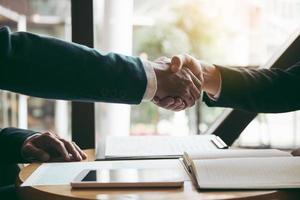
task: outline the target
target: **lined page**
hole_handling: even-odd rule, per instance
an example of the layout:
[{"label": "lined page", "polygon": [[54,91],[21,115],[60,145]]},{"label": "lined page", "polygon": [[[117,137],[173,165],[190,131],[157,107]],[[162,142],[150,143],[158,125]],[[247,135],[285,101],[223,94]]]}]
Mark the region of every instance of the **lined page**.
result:
[{"label": "lined page", "polygon": [[204,152],[195,152],[189,151],[191,152],[186,152],[186,156],[193,160],[198,159],[209,159],[226,158],[247,157],[282,157],[293,156],[288,152],[286,152],[275,149],[217,149],[213,150],[208,150]]},{"label": "lined page", "polygon": [[205,135],[199,136],[139,136],[117,137],[108,137],[106,141],[105,148],[105,157],[123,157],[146,156],[181,156],[186,151],[191,151],[204,152],[208,150],[216,149],[216,146],[210,140],[216,136],[212,135]]},{"label": "lined page", "polygon": [[233,158],[210,160],[195,160],[193,165],[199,188],[222,189],[268,189],[291,188],[300,188],[300,157],[275,157],[265,158],[259,157],[261,158]]}]

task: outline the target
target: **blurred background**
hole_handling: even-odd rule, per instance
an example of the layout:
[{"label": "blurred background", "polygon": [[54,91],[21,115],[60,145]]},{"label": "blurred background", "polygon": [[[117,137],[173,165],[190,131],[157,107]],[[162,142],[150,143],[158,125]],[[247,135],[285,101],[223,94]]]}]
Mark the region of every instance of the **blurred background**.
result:
[{"label": "blurred background", "polygon": [[[150,0],[94,0],[94,26],[95,48],[102,52],[115,52],[139,57],[152,60],[162,56],[170,56],[181,53],[188,53],[196,57],[219,65],[260,67],[267,61],[300,25],[300,0]],[[226,109],[220,108],[208,108],[205,104],[200,102],[195,106],[185,111],[177,112],[172,112],[156,107],[150,102],[144,102],[139,105],[127,105],[96,103],[96,132],[99,137],[110,135],[182,135],[203,134]],[[28,31],[71,41],[71,19],[70,0],[0,0],[0,25],[7,25],[14,31]],[[71,109],[70,103],[65,101],[53,101],[30,97],[4,91],[0,91],[0,127],[13,126],[41,131],[50,130],[57,133],[62,137],[70,139],[71,135],[70,117]],[[289,149],[300,145],[300,116],[299,111],[281,114],[260,114],[243,132],[234,145],[246,147],[265,148],[271,147]]]}]

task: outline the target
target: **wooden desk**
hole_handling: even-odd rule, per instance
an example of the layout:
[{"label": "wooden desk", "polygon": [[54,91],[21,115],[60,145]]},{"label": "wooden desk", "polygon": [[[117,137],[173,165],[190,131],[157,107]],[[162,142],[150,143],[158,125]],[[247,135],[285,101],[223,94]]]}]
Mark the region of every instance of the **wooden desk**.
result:
[{"label": "wooden desk", "polygon": [[[229,199],[295,199],[300,199],[300,190],[280,191],[271,190],[267,191],[197,191],[190,181],[185,181],[183,188],[177,189],[95,189],[73,190],[69,185],[59,186],[45,186],[25,187],[19,188],[20,199],[25,200],[51,200],[88,199],[115,200],[146,200],[150,199],[161,200],[197,200],[204,199],[208,200]],[[28,178],[31,174],[40,164],[31,164],[21,170],[17,182],[19,185]],[[87,150],[88,157],[88,161],[94,161],[94,150]]]}]

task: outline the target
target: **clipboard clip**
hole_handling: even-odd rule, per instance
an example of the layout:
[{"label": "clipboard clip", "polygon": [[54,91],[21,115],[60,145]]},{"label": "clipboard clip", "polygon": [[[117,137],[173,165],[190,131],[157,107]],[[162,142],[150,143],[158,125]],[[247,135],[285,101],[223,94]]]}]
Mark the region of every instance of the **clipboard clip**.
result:
[{"label": "clipboard clip", "polygon": [[229,148],[227,144],[218,136],[215,136],[212,140],[211,138],[211,142],[219,149],[228,149]]}]

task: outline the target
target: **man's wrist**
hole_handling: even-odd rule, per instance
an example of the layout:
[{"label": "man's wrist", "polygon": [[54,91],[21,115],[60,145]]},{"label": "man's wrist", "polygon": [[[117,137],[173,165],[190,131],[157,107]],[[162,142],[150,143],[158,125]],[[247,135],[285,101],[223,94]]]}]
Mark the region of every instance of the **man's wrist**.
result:
[{"label": "man's wrist", "polygon": [[203,78],[203,80],[204,78],[202,87],[203,91],[204,91],[214,98],[218,98],[219,95],[221,90],[221,75],[219,71],[216,66],[200,61],[202,68]]}]

